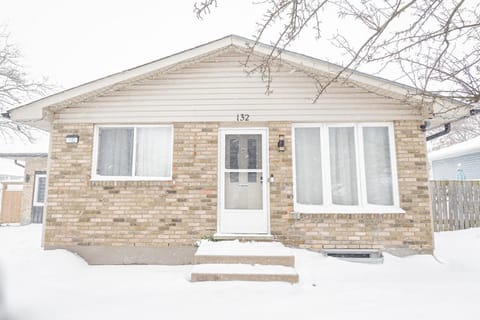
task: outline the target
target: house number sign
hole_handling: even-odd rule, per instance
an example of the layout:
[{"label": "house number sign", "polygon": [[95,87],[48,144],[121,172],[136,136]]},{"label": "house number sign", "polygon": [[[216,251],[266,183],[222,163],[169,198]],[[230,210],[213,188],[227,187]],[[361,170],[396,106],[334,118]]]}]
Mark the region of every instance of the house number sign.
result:
[{"label": "house number sign", "polygon": [[250,116],[249,114],[241,113],[242,114],[237,114],[236,117],[236,121],[239,122],[245,122],[249,121]]}]

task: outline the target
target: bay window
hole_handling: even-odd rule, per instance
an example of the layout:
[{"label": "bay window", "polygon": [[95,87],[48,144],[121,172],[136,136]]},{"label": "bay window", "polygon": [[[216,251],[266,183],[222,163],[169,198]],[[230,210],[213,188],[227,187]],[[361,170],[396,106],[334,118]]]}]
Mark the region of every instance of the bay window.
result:
[{"label": "bay window", "polygon": [[173,127],[169,125],[165,126],[147,125],[142,126],[97,126],[95,129],[95,139],[93,169],[92,175],[93,179],[102,180],[170,180],[172,175]]},{"label": "bay window", "polygon": [[394,148],[394,138],[393,125],[389,123],[357,123],[353,124],[298,124],[293,126],[295,189],[294,187],[295,212],[316,213],[383,213],[404,212],[399,207]]}]

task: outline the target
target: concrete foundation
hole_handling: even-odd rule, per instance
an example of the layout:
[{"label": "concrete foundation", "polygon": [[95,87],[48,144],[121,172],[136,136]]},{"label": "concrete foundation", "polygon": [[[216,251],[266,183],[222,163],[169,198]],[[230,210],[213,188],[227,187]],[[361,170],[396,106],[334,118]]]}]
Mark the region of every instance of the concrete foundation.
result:
[{"label": "concrete foundation", "polygon": [[193,246],[177,247],[120,247],[98,246],[66,246],[64,247],[46,247],[47,250],[60,249],[64,249],[74,253],[80,256],[90,265],[129,265],[133,264],[164,265],[178,265],[193,264],[195,252],[198,248]]}]

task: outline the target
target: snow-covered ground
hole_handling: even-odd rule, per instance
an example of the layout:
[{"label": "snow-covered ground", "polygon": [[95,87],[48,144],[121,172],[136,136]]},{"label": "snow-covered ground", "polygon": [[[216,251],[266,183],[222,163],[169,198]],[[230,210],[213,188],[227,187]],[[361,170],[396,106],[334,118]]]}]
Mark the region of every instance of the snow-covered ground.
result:
[{"label": "snow-covered ground", "polygon": [[295,319],[389,319],[442,319],[457,320],[480,319],[480,229],[440,233],[435,235],[437,249],[435,258],[431,256],[415,256],[402,258],[386,255],[384,264],[363,264],[346,262],[304,250],[294,250],[301,283],[294,285],[283,283],[224,282],[192,283],[188,281],[190,266],[89,266],[80,258],[64,250],[44,251],[40,248],[41,229],[39,225],[0,227],[0,252],[1,286],[4,297],[3,309],[8,311],[8,320],[21,320],[130,319]]}]

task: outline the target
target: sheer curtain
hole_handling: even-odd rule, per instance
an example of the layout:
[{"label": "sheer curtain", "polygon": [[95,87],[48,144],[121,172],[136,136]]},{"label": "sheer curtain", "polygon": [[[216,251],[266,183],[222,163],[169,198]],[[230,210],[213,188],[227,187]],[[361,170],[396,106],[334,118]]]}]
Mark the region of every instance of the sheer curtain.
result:
[{"label": "sheer curtain", "polygon": [[331,173],[332,203],[338,205],[359,205],[358,196],[355,147],[354,131],[354,127],[329,127],[329,134],[330,161]]},{"label": "sheer curtain", "polygon": [[393,205],[393,189],[392,174],[388,127],[364,127],[363,130],[364,155],[367,193],[367,201],[369,204],[382,205]]},{"label": "sheer curtain", "polygon": [[171,177],[171,147],[172,131],[170,127],[138,127],[136,133],[136,176],[163,177]]},{"label": "sheer curtain", "polygon": [[99,128],[99,143],[98,150],[97,173],[102,176],[131,176],[132,174],[133,135],[134,128]]},{"label": "sheer curtain", "polygon": [[296,164],[295,168],[296,178],[296,192],[297,202],[301,204],[316,205],[323,205],[322,174],[321,151],[320,132],[320,128],[295,128],[295,160]]}]

